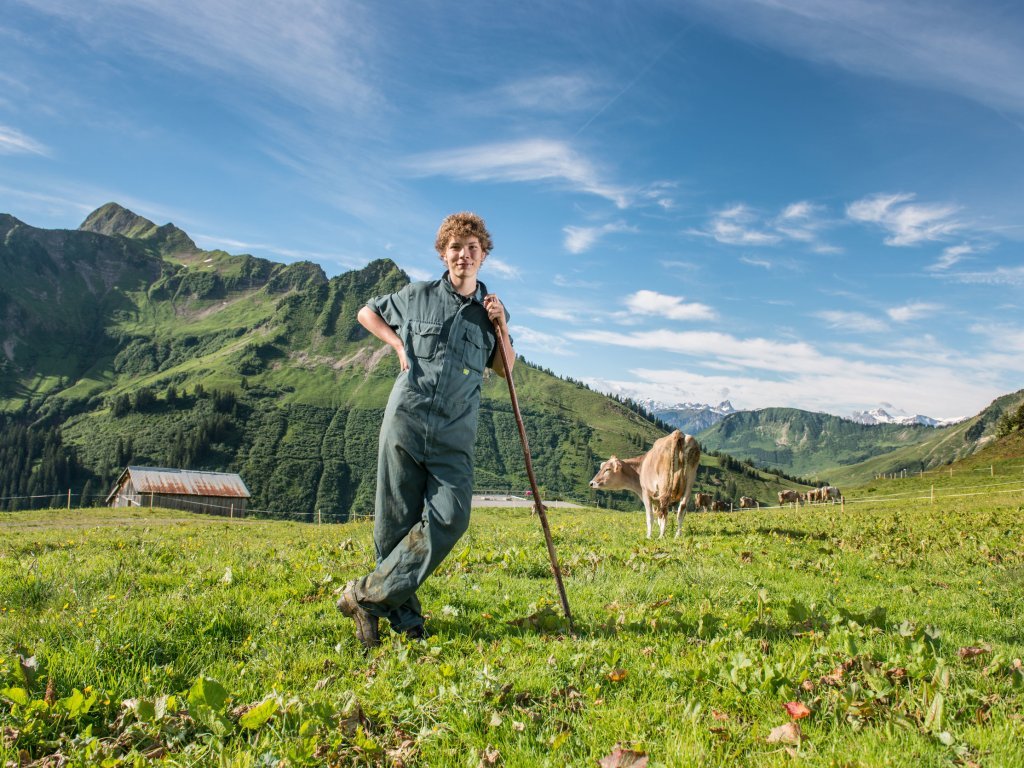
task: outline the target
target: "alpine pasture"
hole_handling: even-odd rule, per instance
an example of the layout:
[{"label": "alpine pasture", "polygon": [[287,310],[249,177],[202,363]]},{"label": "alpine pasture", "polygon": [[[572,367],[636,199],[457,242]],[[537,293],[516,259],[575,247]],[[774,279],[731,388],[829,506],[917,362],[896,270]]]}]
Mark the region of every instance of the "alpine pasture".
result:
[{"label": "alpine pasture", "polygon": [[371,525],[366,521],[332,525],[211,518],[170,511],[109,509],[6,513],[0,519],[0,756],[4,765],[457,766],[1024,766],[1024,469],[1020,458],[984,455],[953,470],[873,483],[846,492],[846,504],[687,515],[681,538],[645,540],[641,512],[552,508],[549,517],[577,629],[571,636],[560,613],[538,519],[526,508],[476,510],[470,531],[421,592],[431,637],[408,643],[384,630],[382,647],[364,656],[350,623],[334,609],[337,589],[372,563]]}]

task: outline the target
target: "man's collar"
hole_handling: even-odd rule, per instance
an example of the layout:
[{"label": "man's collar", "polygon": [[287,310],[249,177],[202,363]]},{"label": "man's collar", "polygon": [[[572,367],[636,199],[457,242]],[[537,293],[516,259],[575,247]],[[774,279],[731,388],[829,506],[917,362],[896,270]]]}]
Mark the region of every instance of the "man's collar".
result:
[{"label": "man's collar", "polygon": [[442,276],[442,282],[454,295],[464,300],[473,300],[482,303],[484,298],[487,294],[487,289],[483,282],[478,279],[475,293],[471,296],[467,297],[459,293],[451,282],[449,274],[446,270]]}]

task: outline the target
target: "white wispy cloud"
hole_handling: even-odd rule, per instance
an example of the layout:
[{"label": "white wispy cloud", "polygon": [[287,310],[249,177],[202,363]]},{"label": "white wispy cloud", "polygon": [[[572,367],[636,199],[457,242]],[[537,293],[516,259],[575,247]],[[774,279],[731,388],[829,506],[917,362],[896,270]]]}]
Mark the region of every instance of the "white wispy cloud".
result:
[{"label": "white wispy cloud", "polygon": [[520,310],[528,314],[561,323],[573,325],[590,324],[607,319],[608,315],[607,307],[599,303],[594,303],[578,298],[567,294],[542,294],[535,297],[534,303]]},{"label": "white wispy cloud", "polygon": [[621,209],[628,206],[629,198],[625,190],[604,180],[594,165],[562,141],[538,138],[444,150],[417,155],[407,159],[404,164],[410,173],[416,176],[442,176],[477,182],[550,182],[566,186],[576,191],[592,194],[609,200]]},{"label": "white wispy cloud", "polygon": [[954,205],[913,203],[916,195],[910,193],[872,195],[847,205],[847,215],[850,220],[878,226],[889,233],[883,242],[892,246],[911,246],[927,241],[943,240],[962,229],[964,225],[952,217],[960,210]]},{"label": "white wispy cloud", "polygon": [[528,354],[532,351],[541,352],[545,354],[556,354],[562,356],[570,356],[576,354],[572,344],[566,339],[558,335],[542,332],[532,328],[514,323],[510,323],[510,333],[517,351]]},{"label": "white wispy cloud", "polygon": [[738,260],[749,265],[769,270],[773,268],[773,262],[763,259],[746,256],[741,256]]},{"label": "white wispy cloud", "polygon": [[594,227],[585,227],[567,226],[562,229],[565,234],[564,246],[569,253],[577,254],[582,253],[590,249],[601,239],[608,234],[635,231],[634,228],[622,222],[617,222]]},{"label": "white wispy cloud", "polygon": [[733,245],[760,246],[777,244],[782,238],[777,234],[758,227],[758,216],[747,205],[737,204],[716,213],[711,219],[704,230],[690,230],[691,234],[709,236],[721,243]]},{"label": "white wispy cloud", "polygon": [[524,78],[506,83],[495,89],[494,100],[498,105],[507,104],[509,108],[537,112],[545,112],[559,114],[593,108],[601,98],[595,83],[588,77],[576,74],[551,74]]},{"label": "white wispy cloud", "polygon": [[[569,338],[592,343],[641,349],[655,349],[682,355],[706,357],[737,369],[752,368],[777,371],[781,366],[826,365],[830,359],[806,342],[783,342],[762,338],[751,338],[741,339],[726,333],[706,331],[679,331],[659,330],[624,333],[599,330],[577,331],[566,334]],[[839,358],[832,358],[832,363],[839,363]]]},{"label": "white wispy cloud", "polygon": [[50,154],[49,148],[18,130],[8,126],[0,125],[0,154],[34,154],[46,156]]},{"label": "white wispy cloud", "polygon": [[888,330],[888,325],[883,321],[860,312],[836,310],[826,310],[814,313],[814,316],[826,322],[830,328],[844,331],[878,333]]},{"label": "white wispy cloud", "polygon": [[488,271],[493,271],[503,278],[515,280],[521,280],[521,275],[519,269],[503,260],[497,258],[493,256],[488,256],[485,262]]},{"label": "white wispy cloud", "polygon": [[591,290],[595,290],[600,288],[601,282],[588,279],[567,276],[562,274],[555,274],[551,281],[557,286],[566,288],[577,289],[583,288]]},{"label": "white wispy cloud", "polygon": [[788,239],[805,244],[815,252],[824,254],[839,253],[842,249],[822,241],[821,236],[822,231],[830,224],[824,217],[825,211],[824,206],[805,201],[798,201],[787,206],[775,219],[772,223],[774,229]]},{"label": "white wispy cloud", "polygon": [[929,316],[937,313],[942,309],[941,305],[924,302],[913,302],[902,306],[889,308],[886,312],[889,317],[894,321],[903,323]]},{"label": "white wispy cloud", "polygon": [[685,303],[683,297],[671,296],[648,290],[640,290],[626,297],[625,303],[630,313],[655,316],[671,320],[712,320],[717,318],[717,313],[710,307],[701,303]]},{"label": "white wispy cloud", "polygon": [[[788,241],[799,243],[817,253],[837,253],[842,250],[823,241],[822,232],[832,224],[824,215],[825,207],[806,201],[799,201],[787,205],[778,215],[766,216],[749,205],[738,203],[716,212],[702,229],[692,229],[687,233],[708,237],[725,244],[744,246],[773,246]],[[768,264],[756,264],[763,267]]]},{"label": "white wispy cloud", "polygon": [[990,4],[982,6],[963,0],[954,0],[942,4],[920,3],[909,0],[848,0],[838,3],[815,0],[694,0],[712,20],[728,32],[799,57],[831,64],[855,72],[952,93],[1003,110],[1024,113],[1024,50],[1019,41],[1024,38],[1024,22],[1015,5]]},{"label": "white wispy cloud", "polygon": [[170,4],[155,0],[100,0],[84,5],[73,0],[24,0],[40,12],[76,26],[82,40],[99,49],[116,46],[168,66],[208,75],[217,73],[246,84],[246,90],[257,84],[292,102],[308,107],[310,102],[341,112],[368,115],[384,106],[379,94],[372,84],[374,72],[367,71],[370,53],[380,42],[369,10],[350,0],[298,0],[260,5],[257,12],[247,0],[182,0]]},{"label": "white wispy cloud", "polygon": [[1002,285],[1017,286],[1024,285],[1024,266],[1016,267],[999,267],[986,271],[982,271],[958,273],[948,273],[945,277],[952,281],[967,284]]},{"label": "white wispy cloud", "polygon": [[969,332],[982,337],[990,350],[1000,350],[1014,355],[1024,363],[1024,326],[1015,325],[1008,323],[993,323],[974,323],[968,327]]},{"label": "white wispy cloud", "polygon": [[929,271],[942,271],[949,268],[963,260],[969,256],[979,252],[979,248],[967,243],[951,246],[944,249],[940,258],[934,263],[926,268]]}]

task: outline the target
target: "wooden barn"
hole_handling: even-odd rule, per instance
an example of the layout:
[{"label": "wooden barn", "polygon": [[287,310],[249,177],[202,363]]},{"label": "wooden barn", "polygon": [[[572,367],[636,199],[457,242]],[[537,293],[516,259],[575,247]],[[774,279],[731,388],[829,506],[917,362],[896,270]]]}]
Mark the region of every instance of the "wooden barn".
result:
[{"label": "wooden barn", "polygon": [[106,500],[107,505],[117,507],[158,507],[234,517],[245,516],[248,499],[252,496],[239,474],[230,473],[133,466],[129,466],[124,469]]}]

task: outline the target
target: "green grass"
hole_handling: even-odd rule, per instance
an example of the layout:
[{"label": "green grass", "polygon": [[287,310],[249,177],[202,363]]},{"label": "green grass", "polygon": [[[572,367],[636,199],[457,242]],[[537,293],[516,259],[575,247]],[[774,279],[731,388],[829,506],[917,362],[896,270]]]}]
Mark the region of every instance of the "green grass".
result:
[{"label": "green grass", "polygon": [[[477,510],[469,533],[421,591],[432,637],[408,644],[385,630],[383,646],[364,657],[349,622],[333,608],[337,588],[372,564],[371,526],[365,522],[328,526],[208,518],[167,511],[92,510],[6,514],[0,527],[0,761],[60,754],[81,765],[394,765],[457,766],[497,765],[594,765],[620,745],[648,755],[651,766],[920,766],[1024,764],[1024,538],[1021,533],[1022,493],[1007,485],[980,496],[964,496],[980,483],[1004,482],[1015,461],[993,459],[989,476],[970,468],[944,477],[932,503],[930,476],[849,492],[847,505],[688,516],[682,538],[647,541],[641,515],[585,509],[549,512],[576,626],[572,636],[560,614],[538,521],[528,510]],[[771,730],[790,721],[786,702],[807,705],[800,743],[768,743]]]}]

